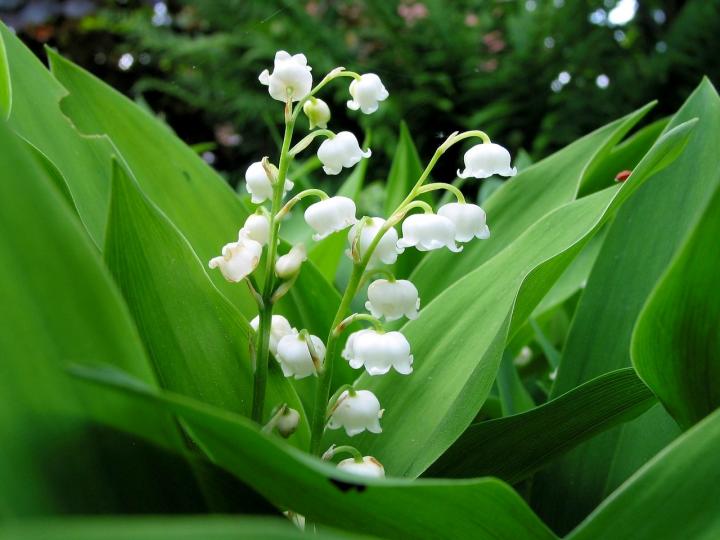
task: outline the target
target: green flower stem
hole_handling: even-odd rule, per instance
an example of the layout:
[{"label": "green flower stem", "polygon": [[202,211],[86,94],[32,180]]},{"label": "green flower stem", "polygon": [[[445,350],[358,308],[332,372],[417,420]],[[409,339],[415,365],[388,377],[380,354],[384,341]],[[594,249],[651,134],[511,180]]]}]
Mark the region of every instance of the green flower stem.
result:
[{"label": "green flower stem", "polygon": [[291,157],[289,153],[296,116],[288,112],[292,105],[288,102],[286,109],[286,117],[285,131],[280,156],[278,172],[273,188],[272,209],[269,218],[270,232],[266,260],[264,283],[262,291],[263,306],[259,313],[259,326],[257,335],[256,356],[252,410],[252,420],[262,424],[268,373],[269,347],[273,305],[272,298],[274,290],[275,275],[274,268],[277,255],[280,221],[275,217],[281,208],[285,182]]},{"label": "green flower stem", "polygon": [[360,78],[360,74],[353,72],[344,70],[344,68],[336,68],[327,74],[315,87],[311,89],[310,93],[299,101],[292,116],[293,123],[296,120],[304,104],[309,100],[315,96],[317,92],[334,79],[341,77],[350,77],[356,79],[356,80]]},{"label": "green flower stem", "polygon": [[289,155],[293,157],[303,150],[309,146],[316,137],[321,136],[331,139],[335,137],[335,133],[333,131],[326,129],[319,129],[310,132],[309,134],[302,139],[289,151]]},{"label": "green flower stem", "polygon": [[355,462],[359,463],[363,463],[363,457],[359,450],[352,446],[346,445],[338,446],[332,449],[332,456],[329,457],[329,459],[340,453],[346,453],[350,454],[353,458]]},{"label": "green flower stem", "polygon": [[431,183],[423,186],[418,189],[418,194],[420,194],[442,189],[450,192],[455,195],[459,203],[466,203],[464,196],[461,191],[457,187],[447,183],[437,182],[439,183]]},{"label": "green flower stem", "polygon": [[368,314],[355,313],[345,318],[339,325],[337,325],[333,331],[338,338],[346,328],[355,321],[366,321],[371,323],[375,330],[382,333],[384,330],[382,324],[378,319]]},{"label": "green flower stem", "polygon": [[281,220],[299,201],[308,196],[317,196],[321,200],[325,200],[330,197],[323,191],[319,189],[306,189],[297,194],[287,201],[283,207],[278,212],[275,217],[276,220]]}]

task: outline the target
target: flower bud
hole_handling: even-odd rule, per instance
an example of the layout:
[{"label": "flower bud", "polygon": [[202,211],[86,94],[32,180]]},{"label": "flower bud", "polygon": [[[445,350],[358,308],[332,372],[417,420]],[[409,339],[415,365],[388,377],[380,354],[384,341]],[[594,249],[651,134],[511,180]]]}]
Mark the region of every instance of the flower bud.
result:
[{"label": "flower bud", "polygon": [[311,67],[307,65],[307,60],[304,54],[291,55],[285,51],[277,51],[274,60],[274,68],[272,74],[266,69],[258,76],[261,84],[268,86],[271,97],[282,102],[287,102],[289,98],[294,102],[300,100],[310,92],[312,85]]},{"label": "flower bud", "polygon": [[283,279],[289,279],[299,272],[302,262],[307,261],[307,254],[305,246],[302,243],[295,246],[285,255],[280,256],[276,262],[275,267],[275,271],[277,276]]},{"label": "flower bud", "polygon": [[300,418],[299,412],[293,408],[286,407],[284,412],[277,420],[275,426],[278,432],[282,437],[287,438],[291,436],[296,431],[299,424]]},{"label": "flower bud", "polygon": [[507,149],[495,143],[482,143],[471,147],[464,155],[465,171],[458,170],[457,173],[460,178],[466,178],[470,177],[479,178],[486,178],[495,175],[499,175],[508,177],[513,176],[517,173],[517,169],[511,166],[511,156]]},{"label": "flower bud", "polygon": [[317,155],[323,166],[325,173],[329,175],[335,175],[340,173],[343,167],[348,168],[353,166],[359,162],[362,158],[368,158],[372,155],[369,149],[363,152],[355,135],[347,131],[343,131],[336,134],[333,138],[329,138],[322,142],[318,149]]},{"label": "flower bud", "polygon": [[226,244],[222,249],[222,255],[214,258],[209,261],[209,269],[219,268],[225,279],[231,282],[238,282],[242,280],[255,270],[259,262],[262,252],[262,245],[256,241],[246,238],[241,237],[237,242]]},{"label": "flower bud", "polygon": [[452,221],[446,217],[433,214],[415,214],[406,218],[402,224],[402,230],[403,236],[397,243],[398,250],[402,253],[406,247],[415,247],[420,251],[429,251],[446,247],[456,253],[463,249],[455,244],[455,227]]},{"label": "flower bud", "polygon": [[[252,196],[251,200],[253,204],[259,204],[268,199],[272,200],[273,194],[273,188],[271,180],[268,176],[263,166],[261,160],[250,165],[246,171],[245,176],[247,190]],[[288,179],[285,180],[284,192],[291,190],[295,184]]]},{"label": "flower bud", "polygon": [[363,113],[368,114],[375,112],[378,108],[378,101],[384,101],[390,95],[377,75],[373,73],[369,73],[361,75],[360,79],[354,80],[350,83],[349,91],[353,99],[348,101],[347,105],[349,109],[354,110],[360,109]]},{"label": "flower bud", "polygon": [[463,203],[448,203],[439,208],[437,212],[439,216],[444,216],[452,221],[455,227],[455,240],[459,242],[467,242],[471,240],[475,237],[481,239],[487,239],[490,235],[490,231],[486,223],[486,215],[483,209],[475,204]]},{"label": "flower bud", "polygon": [[[360,223],[353,226],[349,232],[348,239],[351,249],[355,241],[360,230],[360,236],[356,243],[360,258],[363,257],[375,237],[381,228],[386,223],[384,219],[377,217],[369,218],[363,219],[362,227]],[[370,258],[369,265],[371,267],[376,266],[381,262],[385,264],[393,264],[397,261],[398,251],[397,246],[398,236],[397,232],[394,228],[390,228],[385,233],[380,240]],[[349,249],[347,255],[352,259],[352,254]]]},{"label": "flower bud", "polygon": [[375,458],[371,456],[364,456],[361,462],[356,461],[354,458],[349,458],[341,461],[337,464],[337,468],[341,469],[347,472],[360,476],[372,478],[381,478],[385,477],[385,473],[384,468],[380,462]]},{"label": "flower bud", "polygon": [[[269,349],[273,356],[277,356],[277,348],[280,340],[287,335],[297,334],[297,330],[291,326],[288,320],[281,315],[272,315],[271,322],[271,327],[269,343]],[[256,333],[259,328],[259,316],[257,316],[250,321],[250,325]]]},{"label": "flower bud", "polygon": [[313,235],[313,240],[318,241],[335,232],[342,230],[358,221],[355,216],[356,208],[355,204],[352,199],[341,196],[336,196],[318,202],[311,205],[307,208],[304,214],[305,220],[310,227],[318,233]]},{"label": "flower bud", "polygon": [[404,335],[396,331],[381,333],[372,329],[365,329],[354,333],[349,336],[342,354],[353,369],[358,369],[364,366],[369,375],[385,375],[392,367],[400,374],[406,375],[412,373],[413,356],[410,352],[410,345]]},{"label": "flower bud", "polygon": [[367,430],[373,433],[382,433],[379,421],[384,411],[380,409],[380,403],[374,394],[367,390],[361,390],[350,392],[346,390],[339,397],[329,420],[328,427],[332,429],[344,428],[348,436],[353,436]]},{"label": "flower bud", "polygon": [[325,347],[322,341],[318,337],[310,335],[306,337],[302,334],[288,334],[278,341],[276,358],[280,364],[283,374],[287,377],[293,377],[297,379],[301,379],[315,374],[316,370],[307,340],[308,338],[317,356],[317,361],[322,365],[325,354]]},{"label": "flower bud", "polygon": [[269,220],[264,214],[251,214],[246,220],[243,227],[239,233],[239,238],[245,237],[255,241],[264,246],[269,242],[269,232],[270,228],[269,224]]},{"label": "flower bud", "polygon": [[365,305],[366,309],[376,318],[384,317],[388,321],[396,320],[404,316],[411,320],[417,318],[420,301],[417,289],[412,282],[405,280],[399,280],[389,281],[382,278],[373,282],[368,288],[368,300]]},{"label": "flower bud", "polygon": [[303,106],[303,110],[309,121],[309,127],[312,131],[316,126],[323,129],[327,128],[327,124],[331,117],[331,112],[326,102],[318,98],[312,97]]}]

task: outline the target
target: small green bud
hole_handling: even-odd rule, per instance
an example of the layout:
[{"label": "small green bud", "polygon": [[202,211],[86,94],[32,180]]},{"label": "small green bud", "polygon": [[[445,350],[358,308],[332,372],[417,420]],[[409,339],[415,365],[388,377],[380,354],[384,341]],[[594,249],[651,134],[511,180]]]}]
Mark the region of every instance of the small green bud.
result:
[{"label": "small green bud", "polygon": [[313,130],[316,126],[323,129],[327,128],[327,124],[331,117],[331,113],[327,103],[320,99],[312,97],[303,106],[303,111],[309,120],[309,128]]}]

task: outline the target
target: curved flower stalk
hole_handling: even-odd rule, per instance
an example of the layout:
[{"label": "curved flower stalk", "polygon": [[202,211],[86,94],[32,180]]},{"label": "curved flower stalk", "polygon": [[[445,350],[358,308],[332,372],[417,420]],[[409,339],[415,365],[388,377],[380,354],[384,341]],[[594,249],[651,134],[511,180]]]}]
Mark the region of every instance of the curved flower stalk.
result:
[{"label": "curved flower stalk", "polygon": [[[380,320],[417,319],[421,301],[416,287],[409,280],[398,280],[383,266],[393,264],[406,249],[462,251],[461,243],[490,237],[485,212],[479,206],[467,203],[457,187],[443,182],[426,183],[436,163],[449,147],[469,138],[482,139],[465,153],[462,177],[484,178],[494,174],[514,176],[509,151],[491,141],[483,131],[454,132],[438,148],[406,197],[388,217],[357,216],[356,202],[346,196],[331,197],[319,189],[306,189],[284,202],[285,194],[295,186],[287,177],[290,161],[320,138],[317,154],[325,173],[332,176],[371,156],[371,149],[362,149],[356,136],[347,130],[336,133],[327,128],[332,116],[328,104],[317,97],[318,92],[335,79],[350,78],[348,108],[371,115],[390,94],[376,74],[359,74],[337,67],[312,87],[312,70],[304,55],[279,51],[275,57],[273,71],[265,70],[259,77],[273,99],[284,102],[285,129],[277,166],[267,157],[250,165],[246,173],[246,187],[254,204],[267,204],[246,220],[238,235],[238,241],[225,245],[221,256],[211,259],[210,268],[218,268],[229,281],[246,281],[258,304],[258,315],[250,324],[256,334],[252,418],[262,425],[269,358],[272,353],[285,376],[292,379],[317,378],[313,407],[310,412],[311,452],[321,456],[321,442],[324,429],[342,429],[351,437],[365,431],[380,433],[383,409],[378,397],[368,390],[344,386],[330,396],[334,361],[340,356],[355,369],[363,369],[372,376],[383,376],[391,371],[411,377],[414,359],[409,341],[401,332],[385,330]],[[325,342],[303,330],[298,332],[286,318],[273,314],[274,304],[293,287],[307,257],[307,247],[299,243],[283,256],[278,255],[280,222],[302,198],[316,197],[320,200],[308,206],[303,215],[317,242],[333,233],[349,229],[347,254],[352,261],[352,272]],[[373,456],[365,456],[352,446],[332,447],[322,455],[327,460],[342,451],[353,456],[338,463],[338,468],[354,474],[377,478],[385,476],[383,466]],[[300,420],[299,413],[279,403],[263,430],[290,437]],[[417,197],[432,190],[448,190],[458,200],[436,209]],[[350,313],[350,305],[363,284],[378,273],[383,277],[370,283],[366,308],[370,313]],[[306,114],[311,131],[293,146],[294,129],[300,113]],[[372,325],[349,335],[343,351],[338,350],[343,333],[353,321]],[[265,249],[262,286],[252,276]]]}]

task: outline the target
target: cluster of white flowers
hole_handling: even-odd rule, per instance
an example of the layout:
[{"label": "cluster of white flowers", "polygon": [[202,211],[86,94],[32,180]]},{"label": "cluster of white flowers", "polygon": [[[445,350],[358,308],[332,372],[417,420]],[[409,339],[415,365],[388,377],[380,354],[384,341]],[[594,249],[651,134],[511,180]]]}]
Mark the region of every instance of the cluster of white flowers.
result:
[{"label": "cluster of white flowers", "polygon": [[[250,165],[245,173],[246,188],[254,205],[270,201],[273,208],[262,208],[248,218],[239,233],[237,241],[223,246],[222,255],[209,261],[210,268],[219,268],[225,278],[235,283],[246,279],[258,303],[260,315],[249,323],[257,335],[256,378],[265,376],[262,369],[270,352],[287,378],[319,377],[318,394],[328,409],[313,411],[313,440],[317,443],[324,429],[343,429],[350,438],[365,431],[380,433],[383,413],[379,399],[370,391],[345,385],[330,399],[329,394],[333,356],[343,331],[353,321],[367,321],[373,326],[349,334],[340,356],[354,369],[364,369],[369,376],[381,376],[393,371],[401,375],[411,375],[414,359],[408,339],[399,331],[384,331],[382,320],[414,319],[419,316],[420,300],[416,286],[406,279],[395,279],[389,268],[408,247],[427,252],[444,248],[457,253],[473,238],[486,239],[491,236],[482,207],[466,202],[457,187],[443,183],[424,185],[433,161],[404,202],[389,217],[358,216],[355,202],[346,196],[329,196],[316,188],[302,191],[284,203],[284,196],[295,187],[287,177],[288,160],[309,146],[316,137],[325,137],[316,151],[325,173],[333,176],[371,156],[371,149],[363,149],[354,134],[346,130],[334,133],[326,128],[331,118],[330,107],[314,94],[329,81],[341,77],[350,77],[348,109],[370,115],[389,95],[378,75],[371,73],[361,75],[338,68],[330,72],[316,87],[305,55],[277,52],[272,72],[264,69],[258,80],[268,87],[271,97],[286,104],[286,139],[277,167],[266,158]],[[283,255],[277,254],[280,221],[300,199],[316,195],[320,200],[308,206],[303,215],[317,243],[332,234],[349,228],[347,256],[353,261],[355,276],[345,293],[348,306],[363,280],[381,273],[384,277],[370,282],[365,307],[369,313],[338,313],[327,341],[293,327],[285,317],[272,314],[272,305],[293,285],[307,256],[306,246],[298,243]],[[464,155],[465,168],[457,173],[461,178],[515,175],[508,150],[490,141],[482,131],[451,135],[438,152],[438,157],[451,145],[467,137],[480,137],[484,141],[471,147]],[[372,456],[363,456],[352,447],[333,447],[323,456],[328,460],[338,451],[349,451],[355,457],[341,461],[337,467],[353,473],[376,477],[385,475],[382,465]],[[268,426],[286,436],[294,431],[301,416],[284,404]],[[445,189],[455,194],[458,200],[441,206],[435,211],[428,203],[416,200],[419,194],[436,189]],[[311,133],[289,151],[289,143],[300,110],[308,117]],[[265,286],[261,292],[251,275],[259,264],[266,246]],[[254,396],[253,415],[258,422],[262,419],[262,397]],[[322,420],[317,434],[315,418]],[[423,209],[423,213],[409,213],[414,209]]]}]

